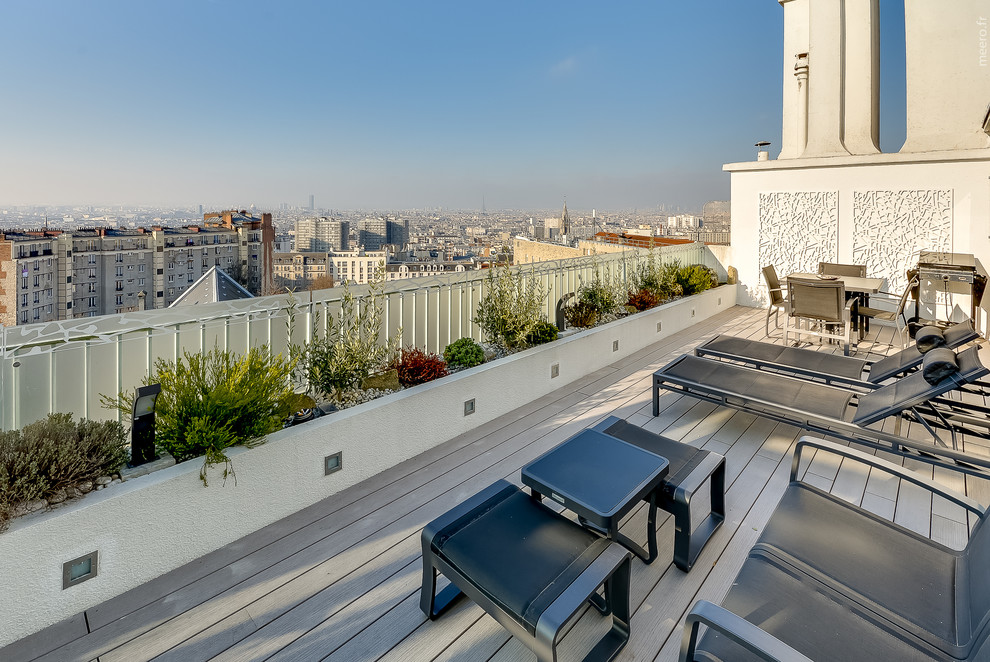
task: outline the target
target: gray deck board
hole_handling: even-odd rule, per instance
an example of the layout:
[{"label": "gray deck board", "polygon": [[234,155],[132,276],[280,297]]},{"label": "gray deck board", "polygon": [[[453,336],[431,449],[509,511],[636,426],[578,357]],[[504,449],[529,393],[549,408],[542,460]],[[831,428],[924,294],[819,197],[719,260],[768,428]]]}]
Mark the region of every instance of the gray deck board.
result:
[{"label": "gray deck board", "polygon": [[[727,518],[688,574],[672,566],[673,518],[658,513],[660,558],[653,564],[633,563],[632,638],[618,660],[676,660],[684,616],[697,599],[720,601],[787,485],[793,447],[801,429],[664,391],[660,399],[661,415],[652,417],[652,372],[721,332],[764,341],[764,310],[736,307],[650,346],[527,405],[282,520],[59,625],[0,650],[0,660],[140,661],[355,660],[529,661],[535,657],[475,605],[465,600],[437,621],[428,621],[418,608],[421,568],[419,535],[423,525],[490,482],[502,477],[518,484],[520,467],[575,433],[611,414],[687,444],[724,453],[727,466]],[[963,510],[889,476],[823,453],[809,453],[799,472],[811,483],[951,546],[963,546],[972,520]],[[990,503],[990,483],[879,451],[875,453],[968,494],[983,504]],[[605,625],[598,613],[586,608],[560,643],[561,659],[580,657]],[[861,343],[857,355],[875,359],[887,353],[892,335],[887,328]],[[647,509],[641,504],[622,522],[623,533],[644,544]],[[923,440],[921,427],[904,425],[900,433]],[[990,454],[987,443],[963,441],[975,453]],[[841,352],[836,345],[804,344],[823,352]],[[700,495],[694,504],[704,508],[708,502]],[[781,342],[780,331],[772,333],[770,341]]]}]

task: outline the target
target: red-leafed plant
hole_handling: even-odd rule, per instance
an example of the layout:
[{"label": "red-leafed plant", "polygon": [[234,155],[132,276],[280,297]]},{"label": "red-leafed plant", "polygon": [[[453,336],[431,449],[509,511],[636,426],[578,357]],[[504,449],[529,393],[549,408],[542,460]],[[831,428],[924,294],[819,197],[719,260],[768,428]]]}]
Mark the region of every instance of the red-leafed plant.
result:
[{"label": "red-leafed plant", "polygon": [[654,292],[648,289],[644,288],[636,292],[630,292],[628,299],[628,304],[640,311],[646,310],[656,306],[660,303],[660,300]]},{"label": "red-leafed plant", "polygon": [[394,366],[398,373],[399,382],[405,386],[411,386],[427,382],[445,376],[449,374],[446,363],[440,355],[432,353],[416,348],[403,348]]}]

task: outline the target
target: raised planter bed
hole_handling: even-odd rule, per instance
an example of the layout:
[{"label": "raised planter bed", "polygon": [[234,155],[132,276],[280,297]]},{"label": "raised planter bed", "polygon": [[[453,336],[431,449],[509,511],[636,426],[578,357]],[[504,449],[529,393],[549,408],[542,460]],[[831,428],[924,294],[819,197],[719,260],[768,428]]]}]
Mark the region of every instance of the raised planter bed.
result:
[{"label": "raised planter bed", "polygon": [[[0,605],[0,646],[54,624],[165,573],[444,442],[492,420],[736,304],[737,285],[727,285],[634,315],[426,383],[274,433],[258,448],[229,448],[238,479],[223,486],[217,469],[205,489],[199,479],[200,461],[186,462],[113,486],[55,511],[32,514],[14,521],[0,537],[0,555],[7,569]],[[99,555],[97,576],[63,590],[63,563],[96,551]],[[325,458],[340,453],[341,470],[325,473]]]}]

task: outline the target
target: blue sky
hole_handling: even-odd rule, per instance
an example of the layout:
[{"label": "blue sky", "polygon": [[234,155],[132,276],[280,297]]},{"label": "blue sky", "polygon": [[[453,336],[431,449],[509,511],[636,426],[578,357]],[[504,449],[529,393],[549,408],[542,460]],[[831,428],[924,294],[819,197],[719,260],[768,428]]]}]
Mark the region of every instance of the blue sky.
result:
[{"label": "blue sky", "polygon": [[[573,209],[632,209],[667,204],[693,208],[710,199],[729,199],[728,175],[721,172],[722,163],[753,159],[758,139],[780,144],[782,10],[775,0],[615,1],[387,2],[378,0],[317,2],[74,0],[5,0],[0,6],[2,102],[0,106],[0,204],[303,205],[313,193],[319,207],[341,209],[480,208],[483,195],[488,208],[557,208],[564,197]],[[897,92],[896,77],[883,88]]]}]

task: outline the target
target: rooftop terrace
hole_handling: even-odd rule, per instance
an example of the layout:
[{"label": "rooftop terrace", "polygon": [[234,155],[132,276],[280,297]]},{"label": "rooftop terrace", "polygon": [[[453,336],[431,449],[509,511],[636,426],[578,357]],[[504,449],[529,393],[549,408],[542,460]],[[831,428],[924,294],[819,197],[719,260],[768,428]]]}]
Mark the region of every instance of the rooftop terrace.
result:
[{"label": "rooftop terrace", "polygon": [[[685,443],[723,453],[727,459],[727,519],[688,574],[671,563],[673,520],[659,512],[660,558],[650,566],[633,560],[631,639],[618,660],[676,660],[684,616],[698,598],[719,602],[784,490],[799,429],[670,393],[660,396],[660,416],[651,416],[651,375],[654,370],[718,333],[761,339],[764,311],[737,306],[539,399],[490,424],[479,427],[80,615],[0,650],[2,660],[95,660],[102,662],[146,660],[532,660],[534,655],[470,601],[464,600],[437,621],[430,623],[419,609],[421,528],[429,521],[500,477],[518,483],[520,467],[574,434],[611,414]],[[805,479],[949,546],[962,546],[968,532],[964,512],[925,498],[898,481],[812,459]],[[922,463],[884,454],[986,504],[990,502],[990,482],[974,477],[961,478]],[[598,615],[593,609],[561,644],[562,659],[573,659],[591,640]],[[880,328],[861,344],[857,355],[877,358],[891,350],[892,328]],[[625,520],[624,533],[644,542],[646,507],[639,507]],[[987,455],[990,449],[964,439],[965,451]],[[900,433],[923,438],[910,424]],[[834,345],[812,346],[824,352],[840,351]]]}]

